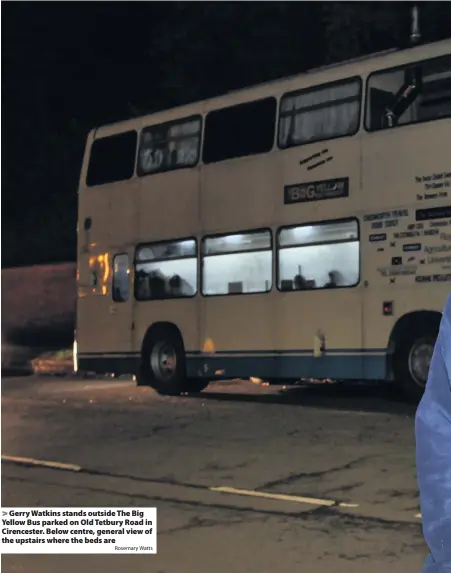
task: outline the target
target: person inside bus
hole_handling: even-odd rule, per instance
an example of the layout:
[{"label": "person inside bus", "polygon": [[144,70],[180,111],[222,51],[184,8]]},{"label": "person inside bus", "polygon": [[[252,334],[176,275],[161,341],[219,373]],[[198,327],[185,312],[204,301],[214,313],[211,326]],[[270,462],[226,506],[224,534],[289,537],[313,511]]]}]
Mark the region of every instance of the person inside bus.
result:
[{"label": "person inside bus", "polygon": [[324,288],[334,288],[338,286],[339,276],[338,272],[334,270],[333,270],[328,273],[329,279],[329,280],[324,286]]},{"label": "person inside bus", "polygon": [[141,269],[138,269],[135,275],[136,287],[135,286],[137,295],[140,299],[144,299],[148,297],[149,293],[148,276],[145,270]]},{"label": "person inside bus", "polygon": [[193,296],[195,293],[195,291],[188,282],[179,275],[178,274],[174,274],[169,281],[169,287],[171,295],[176,297],[185,296]]},{"label": "person inside bus", "polygon": [[305,278],[301,273],[301,269],[299,266],[299,273],[295,276],[293,281],[294,289],[295,290],[305,290],[307,287],[307,282]]},{"label": "person inside bus", "polygon": [[423,573],[446,573],[451,571],[451,293],[444,308],[432,359],[425,391],[418,407],[415,420],[417,476],[419,486],[423,533],[430,552],[425,562]]},{"label": "person inside bus", "polygon": [[151,271],[148,276],[150,294],[150,298],[155,299],[164,299],[166,294],[166,288],[165,281],[164,277],[159,270],[155,271]]}]

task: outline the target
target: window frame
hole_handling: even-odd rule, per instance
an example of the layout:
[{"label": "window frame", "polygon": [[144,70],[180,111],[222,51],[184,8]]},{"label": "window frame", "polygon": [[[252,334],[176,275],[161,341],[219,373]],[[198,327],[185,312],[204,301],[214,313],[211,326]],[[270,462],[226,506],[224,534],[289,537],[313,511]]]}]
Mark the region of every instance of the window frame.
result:
[{"label": "window frame", "polygon": [[[271,94],[266,96],[221,107],[212,109],[205,113],[202,139],[201,160],[203,165],[213,165],[225,162],[226,161],[231,161],[264,155],[273,151],[275,146],[275,140],[277,137],[277,132],[279,116],[279,97],[273,94]],[[230,157],[212,161],[205,161],[204,157],[206,137],[205,136],[207,128],[207,123],[209,115],[222,112],[222,111],[253,104],[254,103],[262,102],[266,100],[271,100],[275,103],[274,116],[274,124],[272,142],[271,146],[268,150],[249,154]]]},{"label": "window frame", "polygon": [[[202,236],[200,243],[199,255],[200,259],[200,287],[199,291],[202,297],[207,298],[239,296],[246,296],[268,294],[274,290],[274,266],[275,262],[274,253],[274,247],[275,243],[272,229],[269,227],[262,227],[229,232],[231,233],[215,233]],[[270,289],[265,291],[253,292],[204,294],[204,259],[213,256],[260,252],[266,252],[271,251],[271,282]],[[229,236],[256,234],[269,231],[270,241],[270,249],[263,249],[237,250],[224,253],[210,254],[204,255],[204,244],[207,239],[222,237],[231,237]]]},{"label": "window frame", "polygon": [[[134,275],[134,279],[133,292],[135,300],[139,302],[158,302],[165,301],[191,299],[196,297],[200,291],[199,268],[199,242],[196,236],[187,236],[180,238],[141,242],[136,245],[133,259]],[[196,259],[196,288],[194,294],[183,296],[172,296],[159,299],[148,298],[141,298],[137,296],[137,284],[136,275],[137,271],[136,266],[138,264],[144,264],[154,262],[181,260],[185,259]],[[141,260],[137,259],[137,254],[140,248],[147,246],[162,245],[186,241],[194,239],[196,256],[195,257],[187,256],[169,258],[159,258],[148,260]]]},{"label": "window frame", "polygon": [[412,122],[395,125],[391,127],[372,129],[367,126],[367,122],[368,114],[370,111],[369,107],[370,103],[369,93],[370,87],[369,83],[371,78],[375,75],[381,75],[387,72],[394,72],[404,70],[409,67],[412,67],[416,65],[423,65],[429,62],[433,62],[448,58],[451,60],[451,54],[445,54],[440,56],[409,62],[402,65],[376,70],[368,74],[365,84],[365,102],[363,118],[363,128],[368,133],[389,132],[395,129],[431,122],[445,120],[451,118],[451,113],[442,117],[433,119],[423,119]]},{"label": "window frame", "polygon": [[[128,129],[128,130],[99,137],[96,139],[94,133],[94,138],[91,143],[89,150],[89,155],[86,168],[86,172],[84,180],[85,186],[89,189],[96,188],[108,185],[112,185],[126,181],[130,181],[135,176],[136,170],[137,151],[139,142],[139,134],[137,129]],[[134,134],[135,140],[133,164],[133,168],[130,176],[129,177],[117,180],[94,184],[88,184],[89,172],[93,149],[96,143],[96,142],[111,138],[125,136],[128,134]]]},{"label": "window frame", "polygon": [[[137,145],[136,156],[136,173],[139,178],[186,169],[191,169],[199,165],[201,159],[202,141],[203,137],[204,121],[203,115],[199,114],[195,114],[190,116],[179,118],[165,122],[145,126],[140,131]],[[175,166],[177,167],[169,167],[161,168],[157,170],[148,172],[143,172],[140,167],[141,139],[146,130],[150,130],[153,128],[160,128],[165,127],[168,131],[172,126],[187,123],[195,120],[200,120],[200,124],[198,136],[197,155],[197,159],[194,164]],[[189,136],[180,136],[165,140],[165,143],[172,141],[187,139],[194,137],[193,135]]]},{"label": "window frame", "polygon": [[[354,137],[361,129],[363,101],[364,92],[363,87],[363,78],[359,75],[355,75],[348,78],[323,83],[304,88],[283,93],[279,99],[278,119],[276,136],[277,144],[277,148],[282,151],[316,143],[324,141],[330,141],[347,137]],[[290,145],[281,145],[280,140],[280,131],[281,119],[290,115],[296,116],[297,114],[282,112],[282,105],[285,98],[289,97],[298,96],[307,93],[320,91],[328,87],[338,87],[355,81],[358,81],[358,87],[359,93],[358,97],[352,97],[344,98],[341,102],[345,102],[358,100],[359,105],[357,114],[358,118],[356,129],[352,132],[325,138],[319,137],[305,142],[297,143]],[[326,104],[319,104],[304,108],[307,110],[335,107],[330,103]]]},{"label": "window frame", "polygon": [[[275,255],[274,259],[276,280],[276,288],[281,293],[288,293],[292,292],[296,293],[328,290],[337,290],[355,288],[359,286],[361,282],[362,268],[361,251],[361,236],[360,221],[358,217],[344,217],[336,219],[330,219],[318,221],[308,221],[301,224],[290,225],[286,225],[278,227],[275,232]],[[354,285],[341,285],[331,288],[323,286],[321,287],[307,288],[300,290],[282,290],[279,286],[280,280],[280,274],[279,253],[283,250],[301,247],[307,247],[323,245],[340,244],[355,242],[356,240],[359,244],[359,253],[358,280]],[[332,223],[344,223],[354,221],[357,223],[357,239],[335,240],[325,242],[320,241],[304,244],[300,244],[296,246],[286,246],[280,247],[279,243],[281,231],[310,226],[325,226]]]},{"label": "window frame", "polygon": [[[131,290],[132,292],[130,277],[131,272],[130,265],[130,256],[128,252],[122,251],[123,252],[118,252],[113,255],[112,262],[112,291],[111,293],[113,302],[118,303],[126,303],[130,300],[131,296]],[[116,258],[120,256],[127,256],[129,268],[128,281],[129,290],[127,299],[121,300],[115,298],[115,276],[116,274],[114,268]]]}]

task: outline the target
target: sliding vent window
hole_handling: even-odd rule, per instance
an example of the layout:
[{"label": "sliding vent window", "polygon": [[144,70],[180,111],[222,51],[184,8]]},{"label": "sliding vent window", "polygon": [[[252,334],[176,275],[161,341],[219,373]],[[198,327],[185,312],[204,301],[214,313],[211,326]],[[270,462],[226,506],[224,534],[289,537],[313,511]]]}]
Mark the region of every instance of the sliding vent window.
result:
[{"label": "sliding vent window", "polygon": [[135,163],[137,136],[136,131],[130,131],[119,134],[94,140],[91,147],[89,164],[87,172],[86,183],[89,187],[127,180],[133,176]]},{"label": "sliding vent window", "polygon": [[358,131],[360,118],[361,100],[361,81],[359,77],[345,82],[335,83],[286,94],[281,98],[278,142],[281,149],[354,134]]},{"label": "sliding vent window", "polygon": [[197,293],[197,244],[195,239],[186,239],[142,245],[137,249],[135,263],[135,296],[137,300],[158,300],[172,298],[192,297]]},{"label": "sliding vent window", "polygon": [[272,286],[272,240],[270,230],[239,234],[205,237],[203,241],[203,280],[202,293],[207,296],[217,295],[240,294],[261,293],[270,291]]},{"label": "sliding vent window", "polygon": [[129,257],[127,253],[122,253],[115,256],[113,260],[113,288],[112,297],[115,302],[125,302],[129,299],[130,289],[130,276]]},{"label": "sliding vent window", "polygon": [[323,288],[352,287],[359,283],[359,271],[360,251],[358,223],[353,219],[324,224],[306,225],[280,229],[278,239],[278,288],[283,291],[316,289]]},{"label": "sliding vent window", "polygon": [[138,172],[140,176],[195,166],[198,162],[199,156],[202,120],[199,116],[178,121],[147,127],[141,133],[138,163]]}]

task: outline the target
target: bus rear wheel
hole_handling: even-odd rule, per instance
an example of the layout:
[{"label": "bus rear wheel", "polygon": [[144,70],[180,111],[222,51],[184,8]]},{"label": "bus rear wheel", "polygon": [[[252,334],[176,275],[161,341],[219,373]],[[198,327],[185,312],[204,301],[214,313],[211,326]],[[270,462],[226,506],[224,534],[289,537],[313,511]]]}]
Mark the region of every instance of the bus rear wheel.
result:
[{"label": "bus rear wheel", "polygon": [[200,392],[208,385],[208,381],[200,379],[186,379],[186,360],[184,346],[181,336],[175,328],[161,326],[150,330],[146,336],[143,344],[140,368],[137,377],[137,386],[150,386],[163,395],[175,396],[185,392]]},{"label": "bus rear wheel", "polygon": [[421,333],[414,331],[405,334],[398,351],[395,356],[395,377],[398,385],[409,400],[416,402],[420,401],[426,386],[428,375],[437,336],[437,332],[432,329],[428,329],[428,331]]}]

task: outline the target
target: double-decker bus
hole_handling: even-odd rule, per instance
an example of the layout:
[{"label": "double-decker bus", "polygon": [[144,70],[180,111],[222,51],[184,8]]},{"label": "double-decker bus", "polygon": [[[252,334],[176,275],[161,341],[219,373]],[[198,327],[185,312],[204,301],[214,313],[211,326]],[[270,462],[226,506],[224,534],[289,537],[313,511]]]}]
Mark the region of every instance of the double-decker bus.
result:
[{"label": "double-decker bus", "polygon": [[306,378],[392,380],[410,397],[417,399],[423,392],[444,303],[451,286],[451,40],[376,54],[93,130],[88,137],[79,186],[78,293],[75,356],[77,370],[101,373],[134,374],[139,385],[150,385],[163,395],[200,390],[216,378],[259,378],[279,381]]}]

